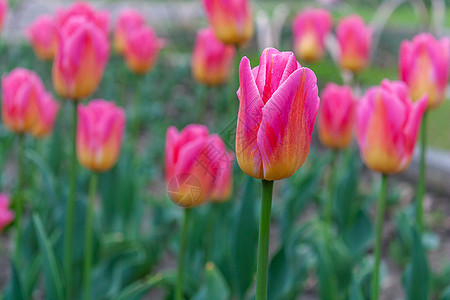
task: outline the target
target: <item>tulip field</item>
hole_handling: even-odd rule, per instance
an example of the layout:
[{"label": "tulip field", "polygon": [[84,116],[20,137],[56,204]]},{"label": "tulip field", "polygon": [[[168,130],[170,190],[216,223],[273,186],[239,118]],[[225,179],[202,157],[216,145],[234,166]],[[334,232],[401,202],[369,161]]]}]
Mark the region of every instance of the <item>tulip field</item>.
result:
[{"label": "tulip field", "polygon": [[[450,136],[449,132],[450,4],[447,0],[419,1],[284,1],[212,0],[111,2],[56,1],[38,13],[20,13],[30,2],[0,0],[0,57],[1,87],[0,161],[0,300],[13,300],[126,300],[130,299],[179,300],[450,300]],[[17,30],[19,16],[27,16],[23,30]],[[157,10],[168,9],[168,19]]]}]

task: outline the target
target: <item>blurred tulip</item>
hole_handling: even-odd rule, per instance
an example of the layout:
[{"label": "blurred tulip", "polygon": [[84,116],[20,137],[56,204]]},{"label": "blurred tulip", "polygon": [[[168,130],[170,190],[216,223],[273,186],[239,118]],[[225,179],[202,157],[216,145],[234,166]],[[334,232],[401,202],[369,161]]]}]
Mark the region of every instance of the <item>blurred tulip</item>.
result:
[{"label": "blurred tulip", "polygon": [[319,9],[307,8],[299,13],[295,18],[293,23],[294,47],[296,55],[300,58],[307,61],[316,61],[323,57],[325,50],[324,39],[330,32],[332,28],[332,17],[329,11],[325,9]]},{"label": "blurred tulip", "polygon": [[217,38],[226,44],[240,45],[245,43],[252,37],[254,29],[252,20],[250,4],[248,0],[202,0],[210,23],[216,34]]},{"label": "blurred tulip", "polygon": [[450,58],[450,39],[445,38],[440,41],[436,40],[433,36],[427,33],[416,35],[411,41],[403,41],[400,50],[400,57],[399,76],[409,87],[410,91],[410,95],[413,101],[417,101],[425,95],[428,95],[428,108],[435,108],[439,106],[445,98],[445,92],[449,76]]},{"label": "blurred tulip", "polygon": [[220,85],[228,80],[235,55],[235,51],[234,47],[225,45],[217,39],[212,29],[208,28],[200,30],[197,34],[197,37],[193,52],[191,65],[194,78],[199,82],[211,86]]},{"label": "blurred tulip", "polygon": [[211,194],[214,183],[218,173],[220,159],[226,156],[226,154],[221,147],[216,147],[219,143],[223,143],[217,135],[209,135],[208,129],[202,125],[191,124],[186,127],[180,132],[174,127],[169,127],[166,134],[165,159],[166,180],[168,193],[172,201],[176,204],[183,207],[191,207],[198,206],[204,203]]},{"label": "blurred tulip", "polygon": [[117,53],[123,54],[125,47],[126,38],[129,33],[133,30],[145,25],[145,20],[143,16],[139,11],[132,9],[123,9],[119,14],[117,22],[114,33],[114,48]]},{"label": "blurred tulip", "polygon": [[142,26],[139,28],[133,30],[127,34],[125,43],[124,56],[127,67],[133,72],[139,74],[144,74],[150,70],[155,65],[159,51],[162,46],[162,41],[158,39],[153,29],[148,26]]},{"label": "blurred tulip", "polygon": [[2,76],[2,118],[5,125],[9,130],[18,133],[24,133],[32,129],[38,117],[38,105],[39,99],[45,90],[44,86],[40,78],[35,72],[22,68],[16,68],[7,75]]},{"label": "blurred tulip", "polygon": [[46,93],[42,93],[37,105],[38,111],[36,121],[32,128],[31,128],[30,132],[34,137],[42,138],[48,135],[53,129],[54,125],[60,106],[58,102],[54,100],[51,94]]},{"label": "blurred tulip", "polygon": [[321,106],[319,116],[319,137],[321,142],[326,146],[335,149],[344,149],[348,147],[352,140],[355,116],[356,104],[356,100],[352,93],[352,89],[347,86],[339,86],[333,83],[326,84],[326,86],[321,95]]},{"label": "blurred tulip", "polygon": [[53,65],[53,82],[55,90],[60,96],[74,100],[78,100],[87,97],[95,91],[101,80],[108,61],[109,51],[109,46],[107,37],[94,25],[90,22],[82,18],[76,18],[74,17],[66,23],[64,27],[60,29],[59,36],[59,45]]},{"label": "blurred tulip", "polygon": [[8,196],[0,193],[0,232],[8,225],[14,220],[14,215],[13,211],[9,208],[10,204],[10,201]]},{"label": "blurred tulip", "polygon": [[219,155],[217,155],[217,172],[212,189],[210,199],[215,202],[222,202],[227,200],[231,197],[233,189],[233,172],[234,152],[226,152],[226,147],[222,139],[216,139],[214,144],[215,150]]},{"label": "blurred tulip", "polygon": [[372,39],[372,31],[369,27],[365,25],[364,21],[359,15],[352,15],[343,19],[338,23],[336,32],[340,50],[340,64],[342,68],[349,70],[355,73],[364,69],[369,64]]},{"label": "blurred tulip", "polygon": [[8,0],[0,0],[0,30],[2,29],[6,19],[8,12]]},{"label": "blurred tulip", "polygon": [[72,18],[81,18],[87,22],[89,22],[93,24],[97,27],[106,35],[108,35],[109,29],[109,22],[110,16],[108,11],[102,11],[94,9],[88,2],[75,2],[68,8],[59,9],[56,13],[56,17],[58,28],[61,28],[66,26]]},{"label": "blurred tulip", "polygon": [[40,60],[49,60],[53,59],[55,53],[57,48],[57,40],[58,40],[56,24],[52,16],[48,15],[42,15],[33,21],[33,23],[28,27],[27,32],[27,37],[29,41],[32,46],[35,53]]},{"label": "blurred tulip", "polygon": [[408,95],[408,88],[403,82],[397,81],[391,82],[387,80],[383,80],[381,86],[372,88],[367,91],[357,109],[357,117],[356,121],[357,137],[361,155],[367,166],[373,170],[386,174],[398,173],[406,169],[410,162],[416,141],[420,122],[427,105],[426,97],[415,104],[412,103]]},{"label": "blurred tulip", "polygon": [[240,101],[236,135],[236,148],[237,160],[242,170],[248,175],[259,179],[272,180],[279,180],[293,175],[301,166],[308,156],[314,123],[319,107],[319,100],[315,74],[310,69],[301,67],[292,52],[281,52],[269,47],[262,52],[260,65],[251,70],[249,58],[245,57],[241,60],[239,71],[240,88],[237,93]]},{"label": "blurred tulip", "polygon": [[113,103],[100,99],[91,101],[85,106],[78,107],[79,121],[77,131],[77,154],[80,164],[91,171],[100,172],[104,172],[112,168],[117,161],[121,150],[122,142],[126,119],[124,110]]}]

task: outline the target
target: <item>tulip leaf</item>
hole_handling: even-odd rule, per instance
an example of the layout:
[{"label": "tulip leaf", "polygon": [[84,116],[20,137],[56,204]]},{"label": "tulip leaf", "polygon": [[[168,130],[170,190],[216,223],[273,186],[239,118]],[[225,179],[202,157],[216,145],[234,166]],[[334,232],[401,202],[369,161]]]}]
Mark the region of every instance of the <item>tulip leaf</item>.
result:
[{"label": "tulip leaf", "polygon": [[192,298],[192,300],[212,300],[210,299],[219,300],[229,300],[229,289],[224,278],[220,272],[215,266],[214,264],[210,262],[206,265],[205,270],[205,281],[200,289]]},{"label": "tulip leaf", "polygon": [[115,300],[122,300],[139,299],[149,290],[166,282],[175,282],[176,278],[176,274],[169,272],[158,274],[151,276],[147,279],[133,283],[123,289],[118,296],[114,297]]},{"label": "tulip leaf", "polygon": [[21,278],[20,277],[20,273],[18,272],[16,264],[12,261],[11,262],[12,276],[10,280],[9,284],[6,290],[4,300],[25,300],[23,287]]}]

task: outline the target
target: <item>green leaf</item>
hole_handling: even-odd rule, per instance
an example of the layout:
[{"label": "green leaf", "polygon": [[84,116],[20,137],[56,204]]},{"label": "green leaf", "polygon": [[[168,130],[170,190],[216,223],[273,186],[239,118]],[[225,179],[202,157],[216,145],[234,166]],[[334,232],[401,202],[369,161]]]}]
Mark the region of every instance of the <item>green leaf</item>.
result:
[{"label": "green leaf", "polygon": [[4,300],[25,300],[23,287],[19,271],[18,273],[16,265],[15,263],[11,261],[12,277],[10,282],[6,290],[5,296]]},{"label": "green leaf", "polygon": [[210,262],[206,264],[205,271],[205,281],[198,293],[193,296],[192,300],[228,300],[230,292],[225,280],[220,271],[216,268],[214,264]]},{"label": "green leaf", "polygon": [[364,300],[364,298],[360,287],[357,281],[358,280],[353,279],[351,284],[350,291],[350,295],[349,300]]},{"label": "green leaf", "polygon": [[450,286],[446,288],[442,293],[439,298],[439,300],[450,300]]},{"label": "green leaf", "polygon": [[118,300],[122,300],[139,299],[145,293],[156,286],[158,286],[168,281],[175,282],[176,274],[170,272],[166,272],[168,273],[163,273],[154,275],[145,280],[136,282],[131,284],[125,288],[123,290],[119,295],[112,299]]}]

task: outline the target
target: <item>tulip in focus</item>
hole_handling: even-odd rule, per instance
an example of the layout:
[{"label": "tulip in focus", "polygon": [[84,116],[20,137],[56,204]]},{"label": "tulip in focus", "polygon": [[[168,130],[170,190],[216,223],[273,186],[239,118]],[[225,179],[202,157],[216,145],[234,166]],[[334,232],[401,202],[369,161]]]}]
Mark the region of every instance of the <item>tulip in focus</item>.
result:
[{"label": "tulip in focus", "polygon": [[158,39],[153,29],[148,26],[141,26],[140,28],[132,30],[126,37],[124,58],[127,66],[132,72],[139,74],[144,74],[150,70],[155,65],[160,49],[162,46],[162,41]]},{"label": "tulip in focus", "polygon": [[353,15],[345,18],[340,21],[337,27],[336,33],[340,50],[340,64],[343,69],[346,69],[355,73],[359,72],[365,68],[369,64],[372,39],[372,31],[369,27],[365,25],[364,21],[359,15]]},{"label": "tulip in focus", "polygon": [[300,58],[307,61],[316,61],[323,57],[325,50],[324,39],[330,33],[332,26],[332,17],[329,11],[325,9],[318,9],[308,8],[298,14],[294,20],[293,24],[294,46],[296,55]]},{"label": "tulip in focus", "polygon": [[108,61],[109,51],[109,43],[106,35],[97,27],[92,23],[83,18],[73,17],[60,30],[58,50],[53,65],[52,76],[53,74],[53,84],[56,91],[60,96],[74,100],[78,100],[87,97],[95,91],[101,80]]},{"label": "tulip in focus", "polygon": [[199,82],[209,86],[220,85],[228,80],[235,55],[235,51],[234,47],[225,45],[221,41],[217,39],[212,29],[208,28],[200,30],[197,34],[197,37],[193,52],[192,61],[192,72],[195,79]]},{"label": "tulip in focus", "polygon": [[347,86],[340,86],[333,83],[326,84],[326,86],[321,95],[321,107],[319,115],[319,137],[321,142],[326,146],[335,149],[344,149],[348,147],[352,140],[355,116],[356,105],[357,103],[355,98],[352,93],[352,89]]},{"label": "tulip in focus", "polygon": [[202,0],[210,23],[218,39],[227,44],[240,45],[245,43],[252,37],[254,29],[252,20],[250,4],[248,0]]},{"label": "tulip in focus", "polygon": [[114,48],[117,53],[123,54],[125,47],[125,43],[127,35],[133,30],[145,25],[145,20],[143,16],[139,11],[132,9],[123,9],[119,14],[117,22],[114,33]]},{"label": "tulip in focus", "polygon": [[391,174],[401,172],[407,168],[411,160],[422,116],[427,106],[427,101],[426,97],[413,104],[408,95],[408,88],[404,82],[383,80],[381,86],[372,88],[368,90],[358,106],[356,123],[357,137],[361,155],[366,165],[373,170],[386,174]]},{"label": "tulip in focus", "polygon": [[57,40],[58,40],[56,24],[52,16],[48,15],[42,15],[35,20],[27,29],[27,37],[35,52],[37,57],[41,60],[50,60],[54,57],[57,47]]},{"label": "tulip in focus", "polygon": [[420,99],[425,95],[428,95],[428,108],[435,108],[439,106],[445,98],[445,92],[449,76],[450,58],[450,39],[445,38],[440,41],[436,40],[433,36],[427,33],[423,33],[414,37],[412,41],[406,41],[402,42],[400,50],[399,67],[400,72],[399,76],[409,87],[411,97],[414,102]]},{"label": "tulip in focus", "polygon": [[51,94],[46,93],[42,93],[37,105],[38,111],[36,121],[33,127],[31,128],[30,133],[34,136],[38,138],[42,138],[48,135],[52,131],[60,106],[58,102],[54,100]]},{"label": "tulip in focus", "polygon": [[89,3],[80,1],[74,3],[68,8],[59,9],[56,14],[56,19],[58,27],[59,28],[65,27],[71,19],[76,18],[80,18],[84,20],[93,24],[103,32],[106,37],[109,31],[109,22],[110,16],[108,11],[103,11],[97,10],[90,5]]},{"label": "tulip in focus", "polygon": [[0,193],[0,232],[14,220],[14,215],[13,211],[9,208],[10,202],[9,198],[7,195],[3,194]]},{"label": "tulip in focus", "polygon": [[237,93],[240,101],[236,135],[236,150],[237,160],[242,170],[248,175],[260,179],[271,180],[278,180],[292,176],[302,165],[308,156],[314,123],[319,107],[318,89],[314,72],[307,68],[301,67],[292,52],[281,52],[273,48],[269,48],[264,50],[261,56],[259,66],[251,69],[249,58],[245,57],[240,61],[239,74],[240,87]]},{"label": "tulip in focus", "polygon": [[10,130],[16,133],[24,133],[32,129],[38,117],[38,107],[39,99],[45,90],[44,86],[40,78],[35,72],[22,68],[17,68],[2,77],[2,119],[6,127]]},{"label": "tulip in focus", "polygon": [[8,0],[0,0],[0,30],[2,29],[7,16],[8,10]]},{"label": "tulip in focus", "polygon": [[113,103],[103,100],[91,100],[88,105],[78,107],[79,120],[77,130],[77,141],[76,146],[78,159],[81,165],[90,170],[96,172],[104,172],[112,168],[117,161],[121,150],[122,142],[126,119],[124,110]]},{"label": "tulip in focus", "polygon": [[216,139],[215,146],[214,144],[215,149],[219,155],[217,155],[217,166],[218,170],[214,181],[211,193],[210,199],[215,202],[222,202],[227,200],[231,197],[233,189],[233,171],[234,153],[226,151],[225,145],[222,139]]}]

